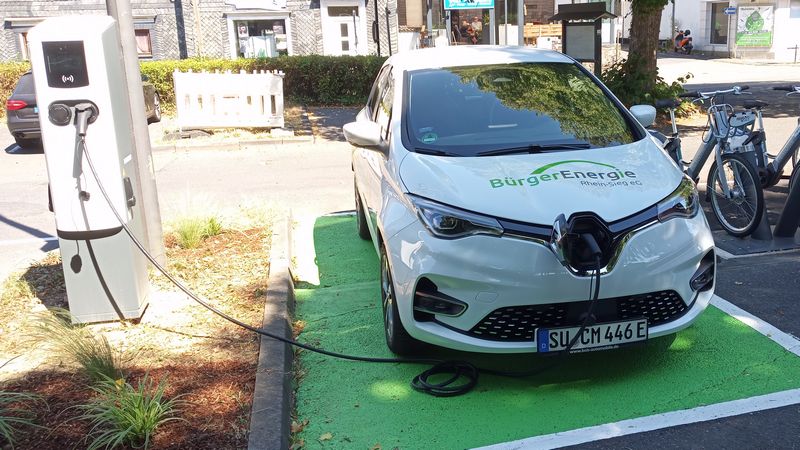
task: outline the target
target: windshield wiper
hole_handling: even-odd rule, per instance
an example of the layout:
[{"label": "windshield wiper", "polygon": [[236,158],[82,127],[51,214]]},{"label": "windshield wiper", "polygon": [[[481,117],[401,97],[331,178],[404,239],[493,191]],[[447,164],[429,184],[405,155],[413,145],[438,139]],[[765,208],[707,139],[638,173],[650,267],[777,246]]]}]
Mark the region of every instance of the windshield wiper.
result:
[{"label": "windshield wiper", "polygon": [[429,155],[440,156],[464,156],[459,154],[445,151],[436,149],[424,148],[419,147],[415,147],[414,150],[417,153]]},{"label": "windshield wiper", "polygon": [[490,150],[476,153],[476,156],[492,156],[518,154],[531,154],[552,151],[567,150],[586,149],[591,148],[591,144],[580,142],[574,143],[552,144],[531,144],[531,145]]}]

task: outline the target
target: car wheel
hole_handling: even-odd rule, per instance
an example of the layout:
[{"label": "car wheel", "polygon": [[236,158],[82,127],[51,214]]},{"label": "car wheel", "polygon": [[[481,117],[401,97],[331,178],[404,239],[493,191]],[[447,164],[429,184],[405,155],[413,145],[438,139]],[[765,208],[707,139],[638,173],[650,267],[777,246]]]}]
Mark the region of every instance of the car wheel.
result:
[{"label": "car wheel", "polygon": [[354,180],[355,203],[358,235],[361,239],[366,240],[370,240],[371,238],[370,233],[367,222],[366,214],[363,207],[357,187]]},{"label": "car wheel", "polygon": [[411,337],[405,329],[400,319],[394,289],[392,276],[387,254],[385,248],[381,246],[380,256],[381,272],[381,297],[383,314],[385,335],[387,346],[392,352],[398,355],[409,355],[418,352],[421,346],[421,342]]},{"label": "car wheel", "polygon": [[156,93],[153,98],[153,116],[149,119],[148,123],[156,123],[161,121],[162,115],[160,104],[160,96]]}]

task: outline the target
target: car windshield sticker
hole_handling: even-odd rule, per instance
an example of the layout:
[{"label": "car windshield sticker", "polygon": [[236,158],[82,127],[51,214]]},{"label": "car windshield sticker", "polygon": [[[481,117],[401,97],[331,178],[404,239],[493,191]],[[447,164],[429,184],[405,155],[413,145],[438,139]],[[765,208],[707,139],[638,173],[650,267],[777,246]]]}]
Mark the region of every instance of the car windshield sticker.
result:
[{"label": "car windshield sticker", "polygon": [[[507,177],[490,179],[489,182],[492,188],[521,187],[535,187],[543,183],[556,181],[563,182],[577,182],[582,186],[605,187],[630,186],[642,186],[642,182],[637,179],[638,175],[634,171],[620,169],[610,164],[585,160],[565,160],[544,165],[534,170],[524,178],[517,178]],[[574,171],[572,168],[558,167],[563,165],[580,166],[596,166]]]},{"label": "car windshield sticker", "polygon": [[429,133],[425,133],[421,138],[421,142],[428,144],[436,142],[438,140],[438,136],[437,134],[432,132],[427,132]]}]

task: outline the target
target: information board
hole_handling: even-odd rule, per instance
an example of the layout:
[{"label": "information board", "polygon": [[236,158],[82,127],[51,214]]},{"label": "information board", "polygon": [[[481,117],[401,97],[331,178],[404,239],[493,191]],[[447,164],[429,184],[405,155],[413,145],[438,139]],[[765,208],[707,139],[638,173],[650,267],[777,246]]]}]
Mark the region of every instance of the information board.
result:
[{"label": "information board", "polygon": [[481,9],[494,8],[494,0],[444,0],[444,9],[447,10],[475,9]]},{"label": "information board", "polygon": [[773,10],[773,6],[758,6],[738,6],[738,15],[736,37],[736,45],[739,47],[771,47],[773,35],[773,23],[774,19]]},{"label": "information board", "polygon": [[565,39],[564,37],[565,46],[564,53],[574,58],[579,61],[594,61],[595,55],[595,27],[594,23],[578,24],[569,23],[565,28]]}]

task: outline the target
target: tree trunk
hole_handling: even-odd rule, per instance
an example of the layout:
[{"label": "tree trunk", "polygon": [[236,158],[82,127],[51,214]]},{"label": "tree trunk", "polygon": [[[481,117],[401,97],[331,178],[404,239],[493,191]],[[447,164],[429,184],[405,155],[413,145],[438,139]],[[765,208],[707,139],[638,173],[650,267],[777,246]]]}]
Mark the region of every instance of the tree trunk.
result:
[{"label": "tree trunk", "polygon": [[627,72],[632,73],[638,73],[645,81],[645,88],[648,93],[655,84],[657,73],[657,54],[661,16],[663,4],[656,7],[652,3],[634,0],[632,4],[632,15],[629,52],[629,66]]}]

